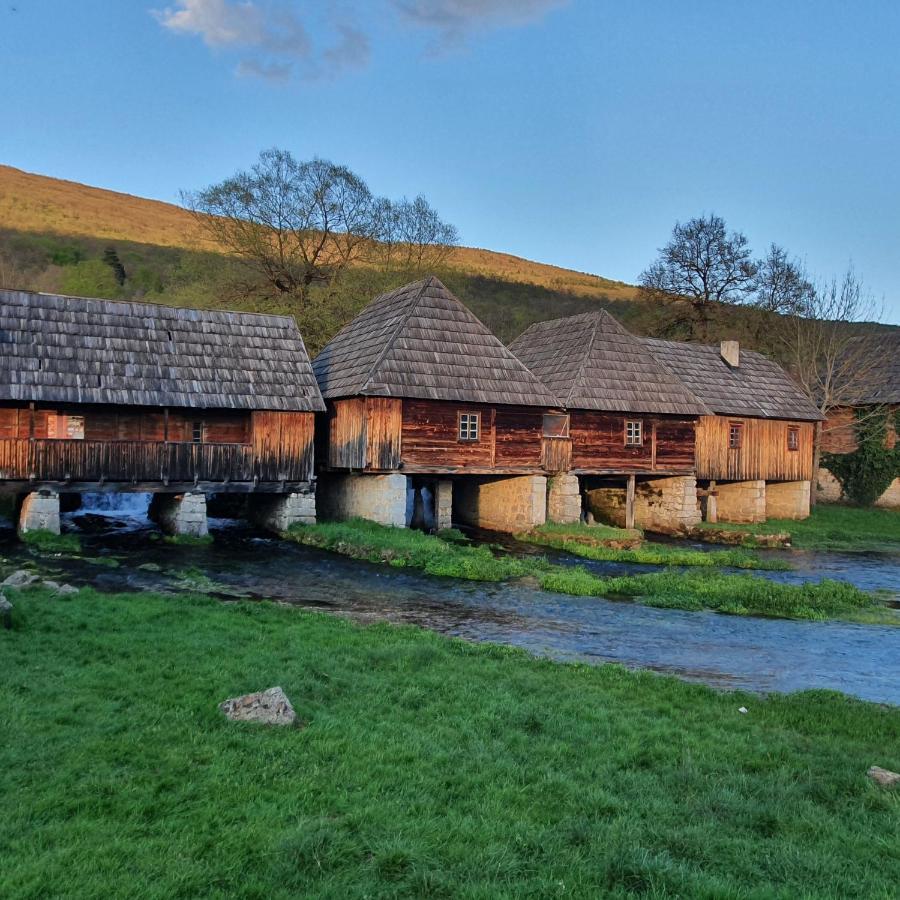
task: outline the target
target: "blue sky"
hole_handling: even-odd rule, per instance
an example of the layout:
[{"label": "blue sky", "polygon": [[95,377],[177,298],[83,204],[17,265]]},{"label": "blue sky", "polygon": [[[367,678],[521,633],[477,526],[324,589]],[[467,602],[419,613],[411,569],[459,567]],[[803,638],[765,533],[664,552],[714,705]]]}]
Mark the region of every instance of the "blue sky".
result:
[{"label": "blue sky", "polygon": [[783,244],[820,277],[841,274],[851,260],[871,291],[886,302],[886,319],[900,324],[900,4],[893,2],[715,2],[679,0],[615,3],[602,0],[60,0],[0,0],[0,163],[168,201],[250,164],[266,146],[285,147],[299,157],[324,156],[351,166],[379,193],[395,196],[423,193],[460,230],[463,242],[633,282],[679,219],[714,211],[746,233],[759,253],[770,240]]}]

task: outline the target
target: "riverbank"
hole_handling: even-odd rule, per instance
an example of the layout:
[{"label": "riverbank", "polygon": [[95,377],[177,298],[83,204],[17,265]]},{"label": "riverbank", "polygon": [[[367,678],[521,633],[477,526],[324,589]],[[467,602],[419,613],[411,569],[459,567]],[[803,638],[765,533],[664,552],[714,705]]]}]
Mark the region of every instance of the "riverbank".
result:
[{"label": "riverbank", "polygon": [[[682,896],[763,894],[889,896],[900,877],[900,861],[884,842],[898,827],[897,795],[877,789],[864,775],[872,763],[899,770],[900,712],[825,692],[770,697],[725,693],[615,666],[591,667],[554,664],[506,648],[473,645],[410,628],[356,626],[332,617],[257,603],[222,604],[200,597],[83,593],[65,602],[29,593],[16,598],[22,628],[0,634],[7,675],[3,719],[16,740],[0,746],[0,792],[5,799],[0,895],[9,896],[70,895],[167,897],[218,894],[251,896],[595,896],[633,892]],[[222,699],[277,684],[285,689],[306,727],[274,730],[230,723],[216,709]],[[877,867],[870,864],[873,846],[883,847]]]},{"label": "riverbank", "polygon": [[792,546],[801,549],[853,552],[900,553],[900,511],[868,507],[854,507],[845,505],[820,503],[813,507],[809,518],[805,520],[770,520],[764,523],[753,524],[703,523],[698,527],[702,529],[748,532],[751,536],[748,546],[753,547],[752,535],[784,532],[790,534]]},{"label": "riverbank", "polygon": [[802,619],[844,618],[886,624],[900,624],[900,617],[873,594],[835,580],[803,584],[781,584],[749,575],[727,575],[712,571],[688,574],[668,569],[655,573],[618,577],[602,577],[579,567],[553,565],[541,558],[525,558],[493,553],[486,545],[471,545],[460,541],[456,532],[442,538],[407,529],[387,528],[361,519],[348,522],[295,526],[286,535],[294,541],[371,562],[422,570],[429,574],[478,581],[502,581],[518,578],[530,578],[544,590],[579,596],[628,599],[656,606],[689,610],[713,609],[724,614],[769,616]]}]

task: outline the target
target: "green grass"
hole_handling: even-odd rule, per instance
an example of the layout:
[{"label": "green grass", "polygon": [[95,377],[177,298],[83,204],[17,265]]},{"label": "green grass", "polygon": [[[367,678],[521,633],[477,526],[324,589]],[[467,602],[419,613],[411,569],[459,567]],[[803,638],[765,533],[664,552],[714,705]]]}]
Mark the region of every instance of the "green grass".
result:
[{"label": "green grass", "polygon": [[[870,764],[900,770],[900,711],[825,692],[766,697],[722,692],[620,667],[560,665],[497,646],[471,645],[411,628],[357,626],[336,618],[258,603],[221,604],[197,597],[111,596],[85,591],[68,601],[52,601],[38,591],[17,595],[18,630],[0,633],[4,680],[0,711],[3,732],[16,738],[0,742],[0,794],[2,801],[0,895],[10,898],[79,897],[193,898],[532,897],[894,897],[900,878],[900,792],[880,789],[864,776]],[[277,685],[284,687],[306,727],[280,730],[228,722],[216,708],[221,699]]]},{"label": "green grass", "polygon": [[520,559],[506,555],[495,556],[485,545],[463,545],[410,529],[384,527],[358,518],[347,522],[293,526],[286,535],[297,542],[375,563],[419,569],[428,574],[480,581],[500,581],[527,576],[533,577],[544,590],[572,595],[631,599],[647,604],[689,610],[712,609],[720,613],[806,619],[844,618],[900,625],[900,615],[884,606],[881,598],[842,582],[825,581],[818,584],[788,585],[749,575],[727,575],[705,570],[689,574],[672,571],[624,577],[600,577],[581,567],[551,565],[544,559]]},{"label": "green grass", "polygon": [[[594,535],[597,526],[569,526],[551,525],[538,528],[530,532],[517,535],[519,539],[597,561],[609,561],[666,566],[676,566],[727,567],[745,569],[784,570],[791,568],[787,563],[779,559],[765,559],[747,550],[738,548],[707,552],[663,544],[646,544],[632,549],[620,549],[603,545],[600,541],[633,538],[636,533],[620,529],[603,527],[606,531],[619,533],[607,536],[603,534]],[[585,539],[596,539],[598,543],[585,544]]]},{"label": "green grass", "polygon": [[39,531],[24,532],[19,536],[23,542],[30,547],[43,552],[53,552],[76,553],[81,552],[81,541],[77,534],[63,534],[57,535],[47,531]]},{"label": "green grass", "polygon": [[900,552],[900,511],[870,507],[866,508],[832,504],[816,504],[809,519],[800,521],[788,520],[772,520],[758,524],[736,524],[720,523],[713,525],[705,523],[701,526],[715,529],[746,531],[753,533],[765,533],[784,532],[791,534],[793,547],[803,549],[834,551],[855,551]]}]

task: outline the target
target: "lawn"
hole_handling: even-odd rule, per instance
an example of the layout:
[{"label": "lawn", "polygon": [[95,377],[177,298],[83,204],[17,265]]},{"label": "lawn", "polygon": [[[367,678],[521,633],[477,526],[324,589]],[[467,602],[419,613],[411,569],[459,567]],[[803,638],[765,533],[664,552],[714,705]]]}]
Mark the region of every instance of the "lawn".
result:
[{"label": "lawn", "polygon": [[777,583],[752,575],[726,575],[711,569],[685,573],[669,569],[637,576],[607,577],[588,572],[585,568],[549,564],[544,558],[522,558],[491,552],[489,546],[469,544],[454,530],[437,537],[409,529],[385,527],[366,520],[358,519],[345,522],[293,526],[286,535],[294,541],[371,562],[418,569],[432,575],[479,581],[500,581],[529,576],[545,590],[573,595],[630,599],[650,605],[692,610],[713,609],[721,613],[805,619],[841,618],[895,625],[900,624],[900,613],[886,607],[879,597],[842,582],[828,581],[799,585]]},{"label": "lawn", "polygon": [[744,525],[721,523],[714,525],[705,523],[701,526],[715,529],[748,531],[752,533],[765,533],[786,532],[791,534],[793,546],[801,549],[846,551],[900,552],[900,511],[869,507],[856,507],[834,504],[816,504],[809,519],[800,521],[788,520],[770,520],[764,523]]},{"label": "lawn", "polygon": [[[16,596],[18,629],[0,632],[4,679],[0,779],[3,813],[0,895],[4,897],[330,897],[894,897],[900,878],[900,792],[878,788],[864,776],[870,764],[900,770],[900,712],[827,692],[768,697],[723,692],[622,668],[561,665],[490,645],[470,645],[411,628],[360,627],[344,620],[260,603],[221,604],[201,597],[113,596],[86,591],[65,602],[35,592]],[[307,727],[285,730],[230,723],[216,710],[219,700],[278,684],[284,688]]]}]

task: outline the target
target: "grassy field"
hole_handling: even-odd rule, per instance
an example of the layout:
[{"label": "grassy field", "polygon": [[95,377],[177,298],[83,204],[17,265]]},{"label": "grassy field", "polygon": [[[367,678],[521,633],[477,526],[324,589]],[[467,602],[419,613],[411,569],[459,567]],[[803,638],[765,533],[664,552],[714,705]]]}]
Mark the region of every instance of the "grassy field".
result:
[{"label": "grassy field", "polygon": [[630,599],[650,605],[692,610],[711,609],[728,614],[807,619],[841,618],[900,625],[900,612],[886,608],[878,597],[841,582],[828,581],[801,585],[780,584],[751,575],[724,575],[714,570],[687,574],[670,570],[636,576],[602,577],[583,568],[549,564],[545,559],[524,558],[492,553],[488,546],[462,544],[454,531],[440,538],[410,529],[386,527],[361,519],[346,522],[293,526],[287,536],[297,542],[371,562],[418,569],[432,575],[480,581],[500,581],[528,576],[545,590],[572,595]]},{"label": "grassy field", "polygon": [[[870,764],[900,770],[900,711],[821,692],[763,698],[713,690],[618,667],[564,666],[499,647],[471,645],[410,628],[360,627],[343,620],[259,603],[222,604],[198,597],[112,596],[85,591],[68,601],[52,601],[38,591],[16,596],[18,629],[0,632],[4,677],[0,721],[9,740],[0,741],[0,794],[3,808],[1,894],[5,898],[86,897],[360,898],[365,897],[894,897],[900,878],[900,792],[877,788],[864,775]],[[293,701],[305,728],[276,730],[228,722],[216,709],[222,699],[278,684]]]},{"label": "grassy field", "polygon": [[751,525],[707,524],[701,526],[715,529],[748,531],[752,533],[765,533],[786,532],[791,534],[793,547],[801,549],[849,551],[900,552],[900,511],[870,507],[864,508],[833,504],[818,504],[813,507],[811,516],[804,521],[784,520],[770,520],[764,523]]},{"label": "grassy field", "polygon": [[520,540],[555,549],[597,561],[610,561],[669,566],[706,567],[724,567],[746,569],[781,570],[790,568],[784,561],[764,558],[745,549],[735,548],[717,551],[702,551],[665,544],[644,544],[638,547],[621,549],[604,545],[604,541],[628,540],[636,532],[607,526],[565,525],[547,524],[517,536]]}]

